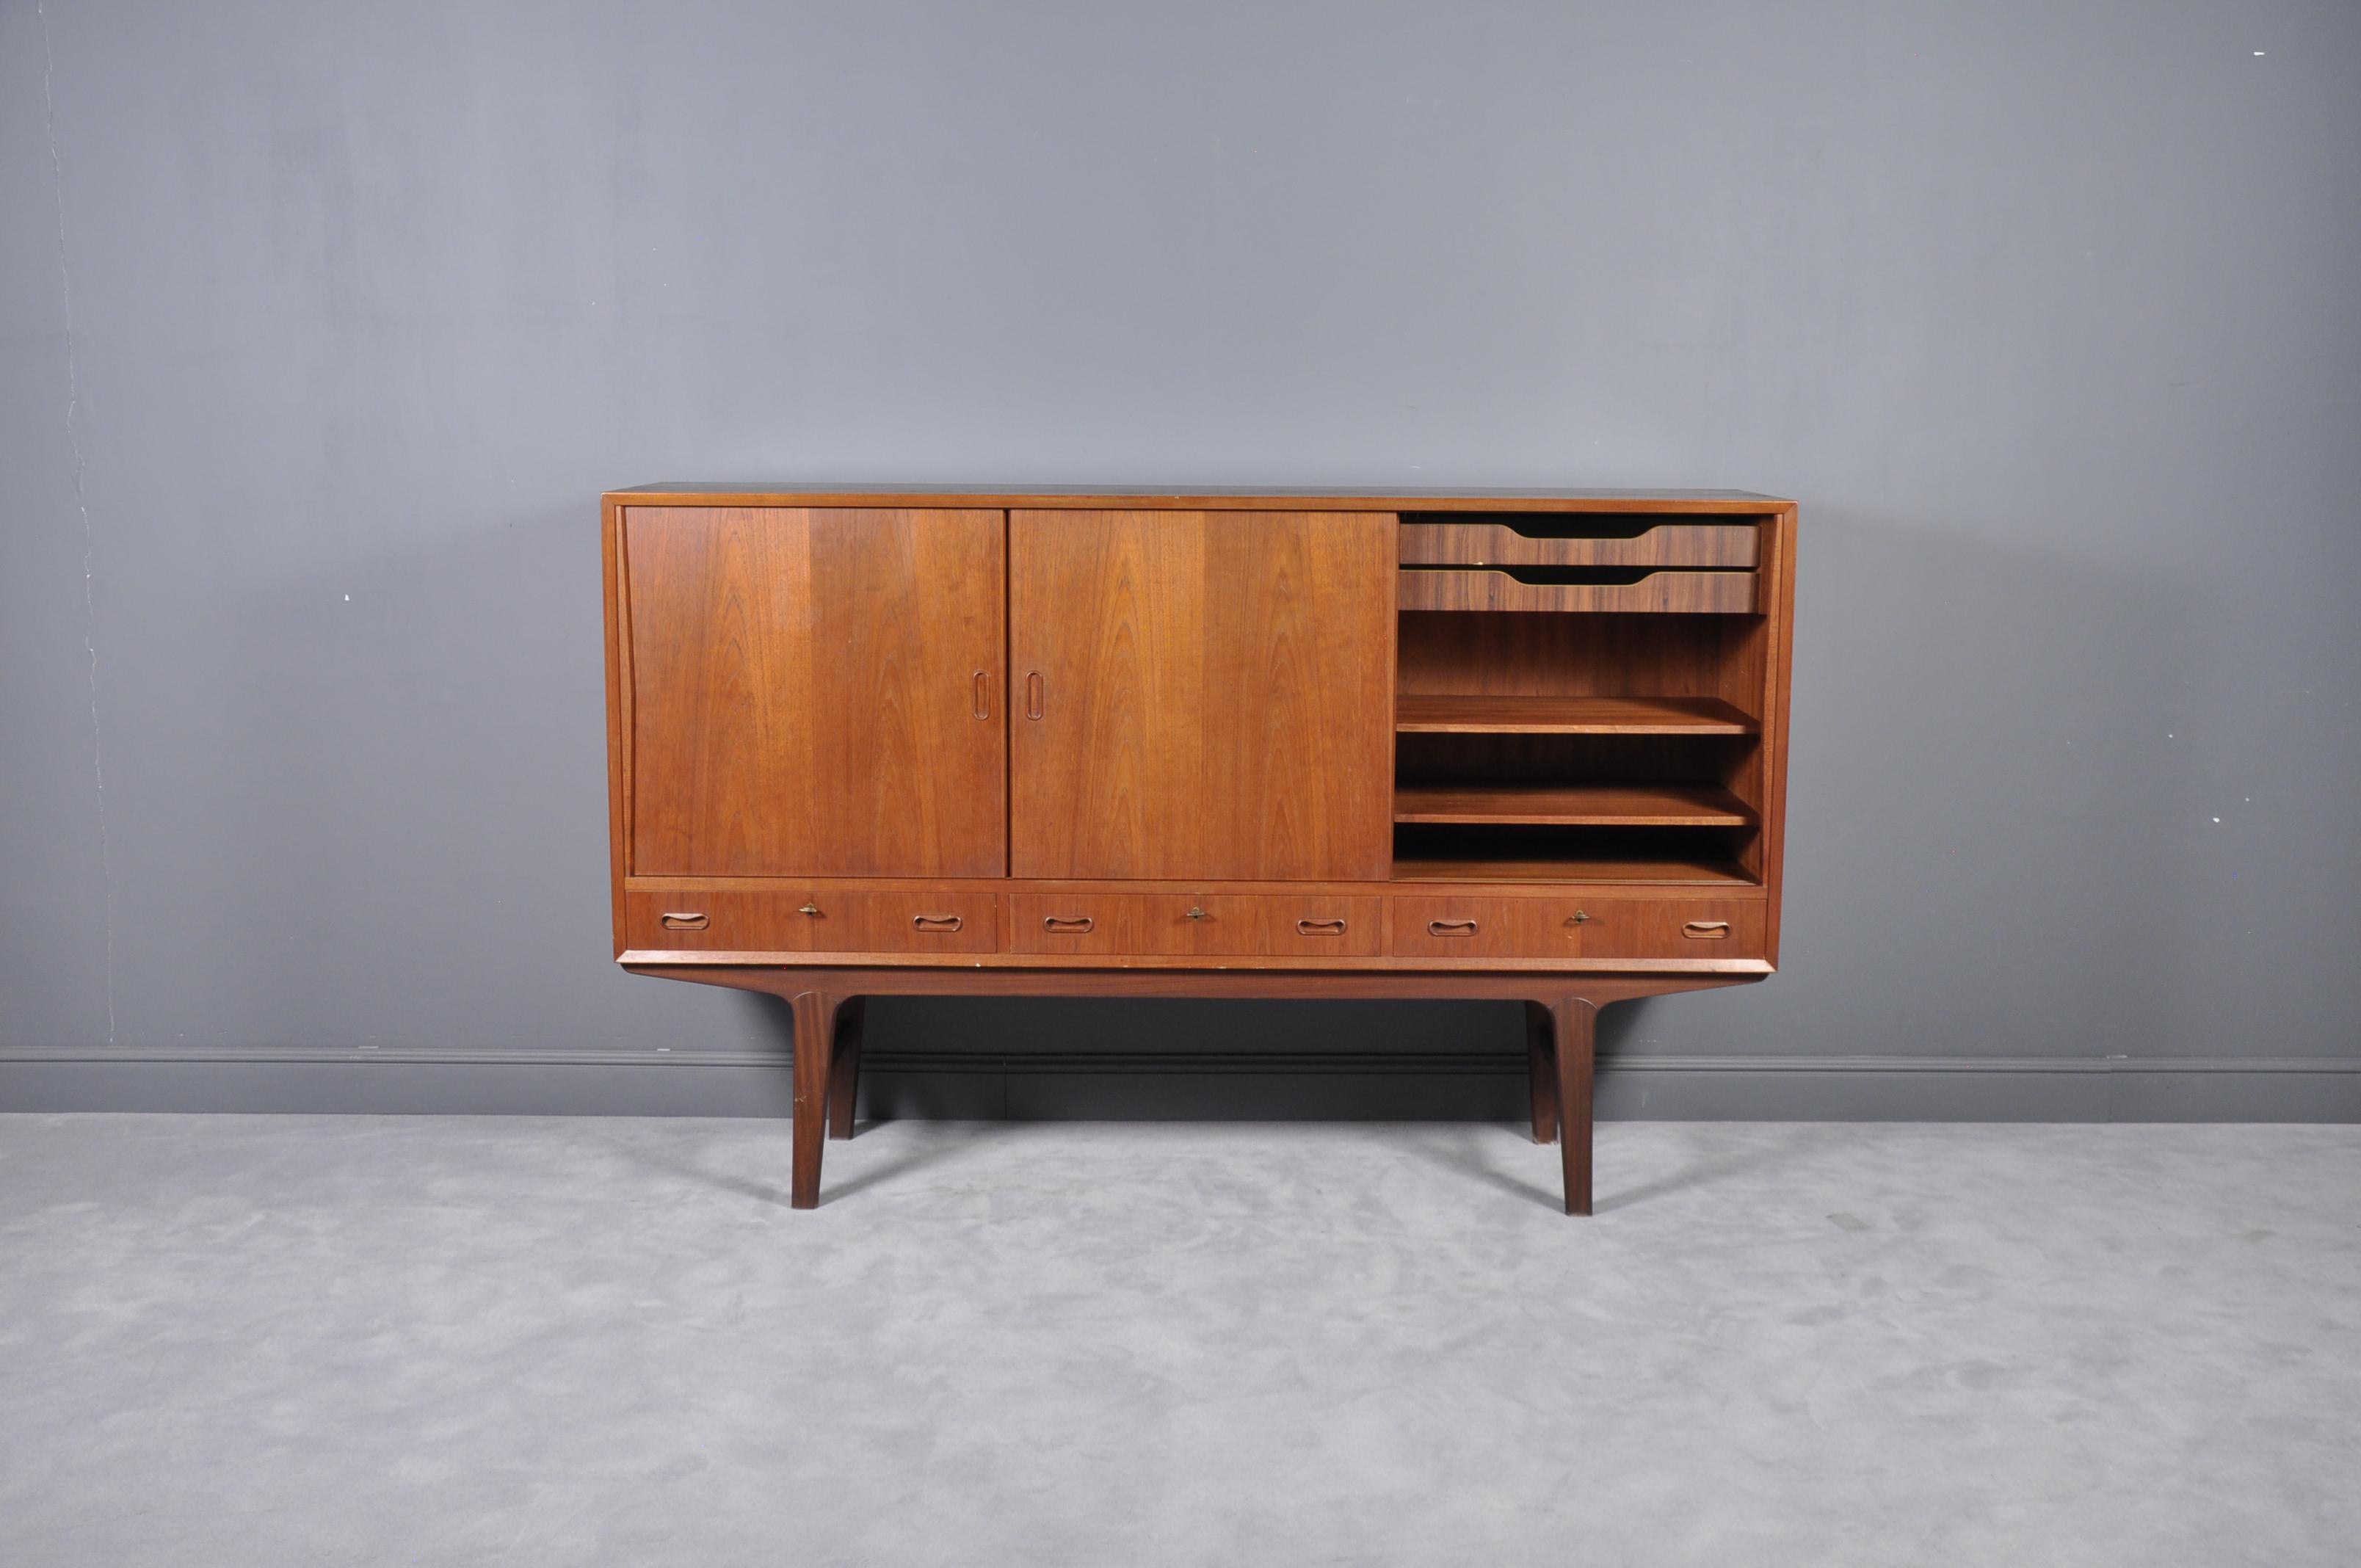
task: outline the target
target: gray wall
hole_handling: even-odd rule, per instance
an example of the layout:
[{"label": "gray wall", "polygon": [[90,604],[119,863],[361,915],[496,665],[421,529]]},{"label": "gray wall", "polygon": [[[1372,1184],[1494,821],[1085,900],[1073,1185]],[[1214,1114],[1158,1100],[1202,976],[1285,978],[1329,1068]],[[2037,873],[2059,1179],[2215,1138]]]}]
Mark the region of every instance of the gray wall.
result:
[{"label": "gray wall", "polygon": [[[2361,758],[2361,11],[2342,4],[2175,3],[1050,5],[49,4],[0,14],[0,1096],[8,1104],[777,1109],[785,1021],[747,997],[622,976],[609,964],[596,494],[653,478],[1752,487],[1803,500],[1785,972],[1763,986],[1625,1009],[1608,1106],[1650,1114],[2354,1115]],[[1516,1020],[1504,1007],[905,1003],[878,1009],[879,1104],[911,1111],[1513,1114]]]}]

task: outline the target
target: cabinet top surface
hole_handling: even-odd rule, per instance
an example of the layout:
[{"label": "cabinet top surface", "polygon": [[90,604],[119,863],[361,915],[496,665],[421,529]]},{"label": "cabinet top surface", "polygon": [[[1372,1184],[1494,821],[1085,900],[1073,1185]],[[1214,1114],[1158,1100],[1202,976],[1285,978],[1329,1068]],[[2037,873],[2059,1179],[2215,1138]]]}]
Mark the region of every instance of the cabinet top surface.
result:
[{"label": "cabinet top surface", "polygon": [[1756,513],[1793,506],[1787,499],[1736,489],[1235,488],[1178,486],[1127,488],[1041,486],[855,485],[829,486],[689,481],[667,481],[607,492],[607,500],[620,504],[758,506],[943,507],[955,506],[1110,509],[1197,508],[1357,510],[1519,510],[1674,511]]}]

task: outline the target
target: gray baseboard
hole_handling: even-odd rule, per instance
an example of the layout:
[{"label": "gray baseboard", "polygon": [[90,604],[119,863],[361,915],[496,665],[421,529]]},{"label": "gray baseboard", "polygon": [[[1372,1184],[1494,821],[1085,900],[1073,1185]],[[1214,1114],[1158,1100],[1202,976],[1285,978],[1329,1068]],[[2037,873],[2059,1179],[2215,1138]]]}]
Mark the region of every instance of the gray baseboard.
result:
[{"label": "gray baseboard", "polygon": [[[0,1050],[0,1111],[257,1112],[786,1116],[792,1102],[785,1053],[256,1047]],[[1891,1057],[1722,1058],[1646,1054],[1602,1060],[1598,1113],[1609,1120],[2361,1122],[2361,1058],[2183,1058]],[[1523,1057],[1506,1053],[1225,1052],[1054,1051],[1025,1056],[873,1050],[863,1075],[863,1116],[960,1119],[1516,1120],[1527,1113]]]}]

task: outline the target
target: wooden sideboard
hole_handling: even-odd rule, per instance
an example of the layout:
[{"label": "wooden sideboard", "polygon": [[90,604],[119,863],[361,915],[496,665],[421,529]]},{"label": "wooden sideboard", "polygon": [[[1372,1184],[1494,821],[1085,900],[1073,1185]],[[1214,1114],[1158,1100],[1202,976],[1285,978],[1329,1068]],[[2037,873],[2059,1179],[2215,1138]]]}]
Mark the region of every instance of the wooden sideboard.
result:
[{"label": "wooden sideboard", "polygon": [[613,917],[617,960],[631,971],[779,994],[795,1014],[792,1202],[817,1203],[825,1136],[851,1133],[863,998],[875,993],[1491,998],[1525,1003],[1535,1139],[1562,1143],[1566,1211],[1589,1212],[1594,1018],[1614,1001],[1761,980],[1777,962],[1796,506],[1744,491],[1152,492],[830,490],[672,483],[609,493],[603,499]]}]

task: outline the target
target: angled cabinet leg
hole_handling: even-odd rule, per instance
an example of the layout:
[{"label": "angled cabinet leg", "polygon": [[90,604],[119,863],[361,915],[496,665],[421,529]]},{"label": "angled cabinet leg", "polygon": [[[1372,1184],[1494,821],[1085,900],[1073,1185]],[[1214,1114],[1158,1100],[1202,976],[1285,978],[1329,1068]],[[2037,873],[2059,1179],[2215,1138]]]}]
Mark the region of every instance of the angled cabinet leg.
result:
[{"label": "angled cabinet leg", "polygon": [[1547,1145],[1558,1137],[1559,1113],[1553,1016],[1549,1005],[1531,1002],[1525,1003],[1532,1132],[1534,1143]]},{"label": "angled cabinet leg", "polygon": [[865,997],[849,998],[838,1010],[829,1099],[829,1136],[846,1140],[852,1137],[862,1047],[862,1033],[865,1017]]},{"label": "angled cabinet leg", "polygon": [[840,998],[815,991],[796,993],[789,1000],[794,1020],[793,1073],[794,1077],[791,1206],[797,1209],[814,1209],[818,1204],[831,1074],[836,1054],[836,1027]]},{"label": "angled cabinet leg", "polygon": [[1592,1211],[1593,1076],[1597,1007],[1588,998],[1570,997],[1550,1006],[1556,1083],[1560,1112],[1565,1209],[1568,1214],[1589,1216]]}]

